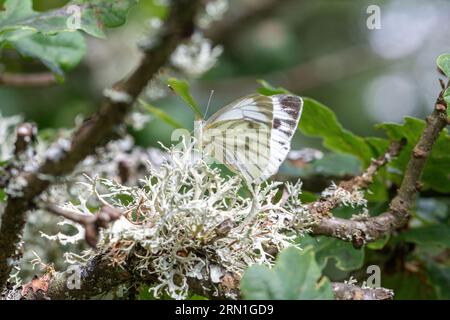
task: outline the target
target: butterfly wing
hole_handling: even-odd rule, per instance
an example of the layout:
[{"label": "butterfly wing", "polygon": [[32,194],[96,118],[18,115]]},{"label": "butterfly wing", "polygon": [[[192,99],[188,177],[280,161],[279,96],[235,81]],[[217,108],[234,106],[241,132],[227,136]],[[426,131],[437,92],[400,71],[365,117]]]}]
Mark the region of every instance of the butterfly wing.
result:
[{"label": "butterfly wing", "polygon": [[242,174],[247,181],[258,183],[265,180],[278,171],[279,167],[286,157],[290,147],[290,142],[298,124],[302,109],[303,102],[300,97],[288,95],[280,95],[268,96],[253,94],[234,101],[217,112],[203,125],[202,140],[206,151],[217,160],[227,165],[232,171]]}]

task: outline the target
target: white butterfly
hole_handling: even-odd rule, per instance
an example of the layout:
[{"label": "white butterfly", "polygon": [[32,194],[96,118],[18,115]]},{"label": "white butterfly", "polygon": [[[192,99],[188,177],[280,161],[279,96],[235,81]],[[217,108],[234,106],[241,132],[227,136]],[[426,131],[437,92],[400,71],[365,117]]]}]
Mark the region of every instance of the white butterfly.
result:
[{"label": "white butterfly", "polygon": [[290,149],[291,140],[297,127],[302,112],[303,100],[297,96],[282,94],[267,96],[256,94],[252,94],[236,100],[221,109],[209,118],[206,122],[202,122],[198,133],[202,135],[200,139],[206,153],[225,165],[234,172],[242,175],[248,183],[261,183],[277,172],[281,164],[285,159]]}]

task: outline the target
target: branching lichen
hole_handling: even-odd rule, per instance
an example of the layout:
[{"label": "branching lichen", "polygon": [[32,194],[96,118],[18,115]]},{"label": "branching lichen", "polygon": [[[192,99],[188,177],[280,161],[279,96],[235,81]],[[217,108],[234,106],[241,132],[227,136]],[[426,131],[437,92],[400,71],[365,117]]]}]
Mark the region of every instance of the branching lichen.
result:
[{"label": "branching lichen", "polygon": [[345,206],[351,206],[352,208],[357,207],[367,207],[367,201],[364,197],[364,192],[357,189],[350,191],[336,185],[337,184],[331,183],[333,184],[322,192],[322,197],[328,199],[329,201],[331,200],[337,204]]},{"label": "branching lichen", "polygon": [[[139,186],[125,186],[116,180],[104,179],[91,179],[88,190],[103,204],[107,203],[126,213],[108,229],[104,230],[99,245],[104,252],[109,252],[111,263],[125,268],[129,258],[133,258],[133,272],[143,275],[151,275],[159,281],[151,289],[156,296],[166,293],[177,299],[186,298],[189,289],[188,278],[195,278],[218,284],[227,271],[240,276],[247,267],[253,264],[273,265],[275,253],[294,244],[293,240],[302,230],[306,230],[310,221],[307,211],[298,198],[301,185],[288,185],[289,197],[277,200],[280,183],[272,182],[254,188],[254,196],[250,198],[243,196],[244,191],[239,177],[223,177],[219,169],[211,167],[201,159],[193,156],[192,145],[188,145],[181,150],[174,149],[168,150],[169,158],[158,168],[149,165],[149,173],[141,182]],[[86,195],[83,195],[78,203],[67,203],[71,210],[76,210],[82,214],[90,213],[86,203]],[[247,219],[251,213],[253,218]],[[304,229],[297,227],[303,225]]]}]

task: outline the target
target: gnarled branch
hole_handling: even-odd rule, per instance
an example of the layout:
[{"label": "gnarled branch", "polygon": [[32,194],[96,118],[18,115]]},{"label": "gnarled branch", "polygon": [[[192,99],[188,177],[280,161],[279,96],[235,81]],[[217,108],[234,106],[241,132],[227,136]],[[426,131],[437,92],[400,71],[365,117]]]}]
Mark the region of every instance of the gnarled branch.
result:
[{"label": "gnarled branch", "polygon": [[[137,275],[131,272],[132,268],[123,269],[123,268],[112,266],[111,261],[105,253],[100,253],[89,260],[87,264],[78,266],[78,272],[81,276],[78,285],[69,287],[73,283],[74,275],[73,269],[65,272],[49,272],[38,278],[46,284],[42,286],[46,291],[40,290],[36,292],[30,291],[21,293],[20,289],[7,291],[4,295],[3,299],[85,299],[90,298],[107,293],[121,285],[125,284],[130,285],[134,283],[153,283],[158,280],[150,274],[144,275],[141,274]],[[240,296],[239,285],[239,278],[230,274],[226,274],[221,280],[219,284],[206,280],[200,280],[196,278],[188,278],[188,283],[190,288],[190,292],[204,296],[210,299],[226,299],[225,292],[232,293],[238,297]],[[338,283],[332,283],[334,295],[336,300],[389,300],[393,298],[393,291],[383,288],[362,288],[354,284]],[[219,287],[218,295],[212,294],[216,291],[214,287]],[[133,261],[127,261],[127,266],[133,266]]]},{"label": "gnarled branch", "polygon": [[[420,179],[428,157],[434,144],[442,130],[448,125],[447,112],[447,107],[443,97],[444,88],[440,93],[432,113],[426,120],[426,126],[420,138],[413,151],[405,172],[403,180],[397,194],[391,202],[388,211],[378,216],[372,217],[362,221],[356,221],[332,217],[322,217],[317,224],[313,228],[313,234],[318,235],[324,235],[338,238],[347,241],[351,241],[356,248],[360,247],[365,243],[377,240],[382,238],[393,231],[405,225],[409,218],[411,209],[414,204],[417,192],[420,188]],[[368,170],[371,170],[372,164]],[[365,180],[363,175],[361,179]],[[354,181],[355,178],[349,181]]]}]

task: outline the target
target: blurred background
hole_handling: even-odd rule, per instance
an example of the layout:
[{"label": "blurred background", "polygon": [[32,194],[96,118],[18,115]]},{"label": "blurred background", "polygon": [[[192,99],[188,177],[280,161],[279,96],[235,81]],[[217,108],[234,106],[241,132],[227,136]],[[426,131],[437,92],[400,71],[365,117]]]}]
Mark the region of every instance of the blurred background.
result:
[{"label": "blurred background", "polygon": [[[198,77],[195,69],[190,80],[194,96],[205,111],[211,89],[215,91],[208,115],[238,97],[255,91],[258,86],[257,79],[265,79],[275,86],[282,86],[297,94],[314,98],[334,110],[344,127],[360,135],[380,135],[372,126],[376,123],[390,121],[400,122],[404,116],[423,117],[430,111],[439,88],[435,59],[439,54],[450,50],[450,2],[442,0],[421,1],[417,0],[369,1],[331,0],[230,0],[222,20],[212,23],[204,35],[211,42],[203,42],[201,46],[208,63],[217,60],[210,70]],[[13,88],[0,86],[0,110],[3,115],[22,114],[26,119],[37,122],[40,130],[48,128],[72,127],[79,115],[86,117],[95,111],[104,89],[130,72],[137,63],[140,56],[137,43],[157,29],[165,12],[163,0],[146,0],[133,9],[127,25],[109,31],[106,41],[88,37],[88,52],[81,65],[67,74],[66,83],[44,88]],[[149,86],[147,97],[154,105],[162,108],[186,128],[192,128],[193,115],[180,99],[160,84]],[[133,132],[138,143],[145,146],[156,145],[157,141],[170,143],[171,126],[151,117],[142,130]],[[45,71],[44,67],[32,61],[25,61],[4,50],[0,62],[0,71],[19,72]],[[380,9],[380,29],[369,29],[366,22],[373,12],[367,13],[369,5],[377,5]],[[34,0],[34,10],[45,10],[61,7],[68,1],[58,0]],[[296,135],[293,148],[308,146],[320,147],[318,141]],[[210,8],[225,11],[226,7]],[[1,7],[5,0],[0,0]]]}]

